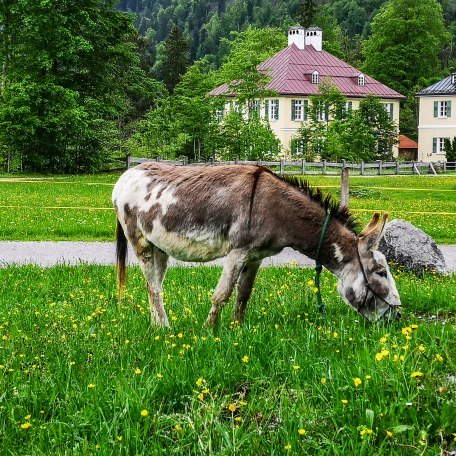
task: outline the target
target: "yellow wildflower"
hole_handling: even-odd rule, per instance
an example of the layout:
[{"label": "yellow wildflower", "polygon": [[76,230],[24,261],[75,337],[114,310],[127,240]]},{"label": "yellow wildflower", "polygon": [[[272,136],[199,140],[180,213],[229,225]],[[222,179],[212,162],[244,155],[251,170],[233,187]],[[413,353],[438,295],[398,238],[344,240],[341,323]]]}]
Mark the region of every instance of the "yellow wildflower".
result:
[{"label": "yellow wildflower", "polygon": [[300,368],[300,366],[298,365],[293,365],[293,369],[295,370],[299,370]]},{"label": "yellow wildflower", "polygon": [[148,414],[148,410],[144,409],[141,411],[141,416],[144,417],[146,417]]},{"label": "yellow wildflower", "polygon": [[174,427],[175,430],[178,431],[182,431],[182,427],[178,424],[177,423]]},{"label": "yellow wildflower", "polygon": [[229,409],[231,413],[234,413],[235,412],[237,407],[236,406],[234,403],[230,403],[228,407],[228,409]]},{"label": "yellow wildflower", "polygon": [[387,438],[391,438],[393,435],[394,434],[390,431],[386,431],[386,436]]},{"label": "yellow wildflower", "polygon": [[242,359],[243,364],[244,363],[247,363],[249,361],[249,357],[248,355],[244,355]]},{"label": "yellow wildflower", "polygon": [[32,426],[32,424],[28,422],[21,424],[21,428],[23,429],[27,429]]},{"label": "yellow wildflower", "polygon": [[348,403],[348,400],[344,399],[341,400],[341,401],[344,405]]},{"label": "yellow wildflower", "polygon": [[412,378],[418,377],[422,377],[424,374],[418,371],[414,371],[416,372],[411,372],[413,373],[409,376]]},{"label": "yellow wildflower", "polygon": [[135,372],[136,375],[140,375],[142,371],[140,370],[142,369],[136,368],[134,372]]},{"label": "yellow wildflower", "polygon": [[201,387],[205,382],[204,378],[201,377],[197,379],[196,384],[197,386]]},{"label": "yellow wildflower", "polygon": [[360,385],[362,384],[362,380],[359,378],[353,378],[354,384],[356,388]]},{"label": "yellow wildflower", "polygon": [[90,389],[95,388],[96,385],[92,383],[89,383],[88,386],[88,388],[92,388]]},{"label": "yellow wildflower", "polygon": [[325,377],[322,377],[321,379],[321,383],[324,384],[326,384],[327,380]]},{"label": "yellow wildflower", "polygon": [[301,428],[301,429],[298,430],[298,434],[302,436],[306,434],[306,430]]},{"label": "yellow wildflower", "polygon": [[284,449],[288,451],[293,447],[289,444],[288,444],[286,445],[285,445]]},{"label": "yellow wildflower", "polygon": [[440,354],[436,354],[435,357],[439,362],[443,362],[443,358]]}]

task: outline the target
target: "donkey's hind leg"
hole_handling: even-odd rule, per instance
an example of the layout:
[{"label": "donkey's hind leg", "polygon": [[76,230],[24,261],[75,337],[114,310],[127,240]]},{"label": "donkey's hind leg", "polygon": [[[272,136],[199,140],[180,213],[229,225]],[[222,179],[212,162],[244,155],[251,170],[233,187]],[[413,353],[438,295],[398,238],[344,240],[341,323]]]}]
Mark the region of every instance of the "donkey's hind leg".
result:
[{"label": "donkey's hind leg", "polygon": [[229,299],[240,274],[245,265],[247,256],[246,252],[242,250],[232,250],[226,257],[222,273],[212,298],[212,306],[206,321],[207,326],[212,327],[217,324],[221,308],[224,306]]},{"label": "donkey's hind leg", "polygon": [[138,256],[141,268],[146,279],[150,306],[151,322],[161,326],[169,326],[169,323],[164,306],[162,295],[163,295],[163,282],[167,269],[168,255],[152,244],[150,244],[148,249],[144,251]]},{"label": "donkey's hind leg", "polygon": [[253,262],[246,264],[239,277],[237,284],[237,293],[232,320],[241,323],[244,319],[245,312],[247,305],[247,303],[250,297],[256,275],[261,264],[262,260],[258,260]]}]

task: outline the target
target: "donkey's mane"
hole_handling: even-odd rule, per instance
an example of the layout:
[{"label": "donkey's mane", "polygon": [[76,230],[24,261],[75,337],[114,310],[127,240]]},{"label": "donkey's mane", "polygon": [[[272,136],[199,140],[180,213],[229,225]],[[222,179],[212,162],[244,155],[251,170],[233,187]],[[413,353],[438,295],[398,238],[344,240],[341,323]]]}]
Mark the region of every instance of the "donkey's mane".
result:
[{"label": "donkey's mane", "polygon": [[295,176],[283,175],[275,175],[280,179],[310,198],[315,202],[322,206],[326,211],[331,210],[331,217],[337,220],[352,232],[354,232],[358,226],[357,222],[354,216],[346,206],[341,208],[331,195],[323,193],[320,188],[310,186],[309,182],[307,180],[297,179]]}]

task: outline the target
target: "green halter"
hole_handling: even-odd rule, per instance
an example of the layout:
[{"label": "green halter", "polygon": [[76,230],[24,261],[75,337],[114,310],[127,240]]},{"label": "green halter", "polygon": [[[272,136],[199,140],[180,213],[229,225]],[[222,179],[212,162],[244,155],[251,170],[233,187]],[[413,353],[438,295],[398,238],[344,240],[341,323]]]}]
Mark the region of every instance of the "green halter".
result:
[{"label": "green halter", "polygon": [[315,285],[317,289],[316,295],[317,295],[318,308],[324,319],[326,320],[326,316],[324,304],[322,300],[320,288],[320,276],[322,269],[322,265],[320,262],[320,255],[323,243],[331,215],[331,211],[328,207],[326,217],[323,226],[318,245],[315,259],[316,263],[316,267],[315,268],[316,272],[315,277]]}]

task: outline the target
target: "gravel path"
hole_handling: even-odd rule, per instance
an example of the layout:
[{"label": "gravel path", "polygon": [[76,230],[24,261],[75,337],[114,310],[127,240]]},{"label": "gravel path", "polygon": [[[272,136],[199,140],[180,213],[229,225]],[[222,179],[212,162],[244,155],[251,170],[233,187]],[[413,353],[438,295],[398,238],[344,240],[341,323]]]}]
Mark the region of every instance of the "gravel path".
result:
[{"label": "gravel path", "polygon": [[[75,265],[82,263],[106,265],[114,264],[115,258],[115,244],[106,242],[27,242],[5,241],[0,243],[0,266],[15,264],[26,264],[31,263],[46,267],[58,264],[66,264]],[[304,267],[313,267],[315,264],[313,260],[291,249],[285,249],[281,253],[263,260],[263,265],[283,265],[293,261]],[[444,255],[449,271],[456,271],[456,245],[440,245],[439,247]],[[184,263],[172,259],[171,265],[199,265],[199,263]],[[129,258],[130,264],[137,264],[136,257],[130,249]],[[222,264],[222,259],[205,264],[209,265]]]}]

